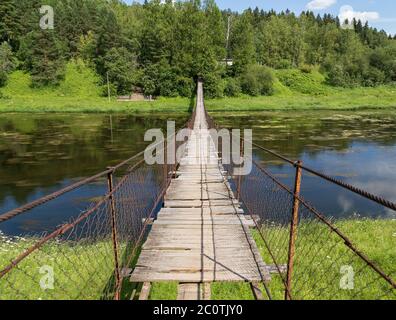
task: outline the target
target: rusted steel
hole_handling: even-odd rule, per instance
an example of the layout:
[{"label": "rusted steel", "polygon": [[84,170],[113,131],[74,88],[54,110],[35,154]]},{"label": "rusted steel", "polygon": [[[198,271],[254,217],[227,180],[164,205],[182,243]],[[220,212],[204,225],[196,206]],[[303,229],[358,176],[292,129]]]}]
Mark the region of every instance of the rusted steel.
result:
[{"label": "rusted steel", "polygon": [[77,189],[89,183],[94,181],[99,178],[104,177],[111,171],[107,170],[96,175],[78,182],[60,190],[20,207],[7,212],[0,216],[0,223],[4,222],[13,218],[21,214],[31,210],[37,207],[57,198],[67,193]]},{"label": "rusted steel", "polygon": [[294,265],[295,250],[295,246],[297,235],[299,208],[300,203],[299,199],[301,188],[302,173],[301,166],[302,162],[298,161],[296,168],[294,190],[293,203],[290,226],[290,233],[288,254],[287,275],[286,281],[285,296],[285,300],[291,300],[292,282],[293,269]]},{"label": "rusted steel", "polygon": [[[357,247],[320,212],[304,200],[300,195],[302,169],[327,181],[331,182],[391,209],[396,210],[396,204],[390,202],[324,174],[304,166],[301,162],[295,162],[275,152],[253,143],[254,146],[296,167],[296,178],[293,192],[258,163],[252,159],[255,166],[281,188],[293,197],[293,208],[290,226],[287,275],[282,274],[282,268],[275,253],[270,246],[256,217],[249,208],[249,204],[245,202],[245,207],[250,214],[269,253],[280,275],[282,283],[285,287],[285,299],[293,299],[292,287],[294,260],[299,218],[299,209],[302,205],[311,213],[313,217],[328,227],[333,233],[337,235],[352,252],[363,261],[394,289],[396,289],[395,281],[365,255],[357,249]],[[124,175],[115,186],[113,180],[115,171],[121,168],[142,156],[144,151],[113,167],[92,177],[83,180],[47,196],[0,216],[0,223],[8,220],[20,214],[28,211],[60,196],[107,175],[109,191],[106,195],[90,209],[85,212],[71,223],[65,224],[53,232],[39,240],[32,246],[19,255],[4,269],[0,271],[0,279],[12,270],[17,267],[19,263],[48,242],[70,232],[79,224],[99,210],[105,205],[110,204],[112,241],[114,254],[115,275],[116,283],[115,298],[119,300],[122,287],[120,268],[120,261],[117,230],[117,209],[115,201],[115,194],[118,190],[122,193],[129,180],[130,174],[137,168],[144,163],[144,159],[137,161],[125,171],[123,171]],[[127,266],[131,264],[132,260],[137,253],[147,232],[149,221],[153,217],[165,194],[172,180],[168,174],[173,164],[169,164],[165,158],[164,171],[164,183],[159,187],[164,190],[154,192],[150,201],[155,200],[149,216],[144,222],[143,228],[138,236],[137,241],[133,240],[133,250],[128,250],[129,254]],[[174,173],[178,168],[177,158],[177,144],[176,135],[169,137],[168,145],[174,139],[175,151]],[[241,177],[239,177],[237,185],[238,199],[243,202]],[[187,129],[193,127],[196,113],[195,109],[186,125]],[[210,128],[215,128],[216,124],[206,111],[207,123]],[[245,140],[241,137],[241,156]],[[271,299],[270,292],[264,283],[268,295]],[[151,208],[146,208],[146,215]],[[161,166],[158,171],[161,176]],[[165,157],[168,151],[165,148]],[[164,146],[167,148],[167,141]]]},{"label": "rusted steel", "polygon": [[[82,180],[55,192],[34,201],[15,209],[9,211],[1,215],[0,216],[0,223],[7,221],[19,215],[27,212],[39,206],[58,198],[63,195],[70,192],[75,190],[96,180],[100,178],[105,178],[111,170],[106,170],[95,175]],[[144,151],[141,152],[118,164],[111,169],[115,171],[125,166],[131,162],[139,157],[144,155]],[[159,142],[159,143],[153,146],[154,148],[163,142]]]},{"label": "rusted steel", "polygon": [[[167,190],[170,185],[171,181],[171,179],[169,179],[168,183],[162,191],[158,196],[152,208],[148,218],[146,219],[144,223],[143,228],[133,249],[127,261],[127,266],[131,266],[130,265],[137,252],[139,245],[142,241],[146,231],[149,224],[150,219],[152,219],[154,214],[157,207],[163,200]],[[121,283],[121,287],[120,292],[122,288],[122,281]]]},{"label": "rusted steel", "polygon": [[120,300],[120,286],[121,280],[120,273],[119,256],[118,250],[117,231],[116,208],[113,192],[114,187],[113,182],[113,178],[114,168],[108,168],[113,171],[108,173],[108,191],[110,195],[109,199],[110,203],[111,226],[112,232],[112,237],[113,249],[115,269],[115,275],[116,285],[115,296],[115,300]]},{"label": "rusted steel", "polygon": [[[28,256],[35,251],[41,248],[44,244],[53,239],[64,234],[73,228],[86,219],[101,207],[105,203],[109,200],[110,196],[114,195],[115,192],[120,189],[120,188],[128,177],[126,174],[114,188],[111,193],[108,193],[90,209],[81,215],[71,223],[65,224],[47,236],[42,238],[34,245],[27,249],[2,270],[0,272],[0,279],[9,272]],[[138,162],[134,167],[135,169],[144,162],[144,158],[143,160]],[[107,170],[110,172],[111,170]]]},{"label": "rusted steel", "polygon": [[[259,224],[255,216],[247,203],[244,203],[249,215],[253,221],[255,225],[256,229],[257,229],[261,239],[263,240],[265,247],[268,251],[271,258],[272,259],[279,274],[282,282],[285,287],[286,287],[286,281],[282,275],[283,273],[281,267],[282,266],[278,263],[276,258],[271,248],[263,234]],[[263,283],[266,290],[266,292],[270,300],[272,300],[272,296],[271,295],[268,287],[265,283],[263,280]]]},{"label": "rusted steel", "polygon": [[[242,175],[239,175],[238,178],[237,196],[238,201],[240,201],[241,195],[241,183]],[[240,142],[240,157],[242,158],[244,155],[244,143],[241,137]]]},{"label": "rusted steel", "polygon": [[[396,290],[396,283],[391,276],[387,274],[363,253],[353,244],[353,242],[336,227],[320,212],[306,201],[300,196],[297,196],[299,202],[305,206],[309,211],[313,213],[316,218],[325,224],[329,227],[331,231],[338,235],[344,242],[346,246],[350,249],[378,274]],[[292,195],[294,194],[288,187],[279,181],[270,173],[266,169],[261,166],[255,161],[253,159],[253,162],[257,168],[270,178],[279,186]],[[296,167],[298,164],[296,162]]]},{"label": "rusted steel", "polygon": [[335,184],[361,196],[377,203],[395,211],[396,211],[396,203],[394,203],[376,195],[370,193],[366,191],[341,181],[337,179],[304,166],[301,166],[302,169],[310,173],[330,182]]},{"label": "rusted steel", "polygon": [[168,182],[169,174],[168,167],[167,150],[168,145],[167,143],[167,139],[164,139],[164,153],[163,151],[164,159],[164,166],[163,164],[164,170],[164,186],[166,186]]},{"label": "rusted steel", "polygon": [[175,176],[176,176],[177,164],[177,138],[175,133],[173,140],[174,138],[174,163],[174,167],[173,171]]},{"label": "rusted steel", "polygon": [[[333,183],[341,187],[359,195],[363,197],[386,207],[395,211],[396,211],[396,203],[390,201],[361,189],[332,177],[305,166],[301,165],[302,169],[329,182]],[[248,141],[254,146],[259,149],[268,153],[294,166],[296,162],[273,151],[269,149],[263,147],[251,141]]]}]

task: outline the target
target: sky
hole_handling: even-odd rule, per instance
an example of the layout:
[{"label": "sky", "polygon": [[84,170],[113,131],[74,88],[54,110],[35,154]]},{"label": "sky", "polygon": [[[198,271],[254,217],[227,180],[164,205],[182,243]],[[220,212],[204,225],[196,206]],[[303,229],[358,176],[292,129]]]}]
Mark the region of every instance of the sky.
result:
[{"label": "sky", "polygon": [[[370,25],[379,29],[383,29],[390,34],[396,34],[396,0],[237,0],[215,0],[221,9],[231,9],[235,11],[242,11],[249,7],[255,8],[256,6],[265,10],[275,9],[276,11],[280,11],[288,9],[298,14],[302,11],[309,9],[319,14],[330,13],[335,16],[340,16],[343,22],[348,17],[350,21],[354,17],[359,18],[363,21],[368,21]],[[134,0],[124,0],[129,4]]]}]

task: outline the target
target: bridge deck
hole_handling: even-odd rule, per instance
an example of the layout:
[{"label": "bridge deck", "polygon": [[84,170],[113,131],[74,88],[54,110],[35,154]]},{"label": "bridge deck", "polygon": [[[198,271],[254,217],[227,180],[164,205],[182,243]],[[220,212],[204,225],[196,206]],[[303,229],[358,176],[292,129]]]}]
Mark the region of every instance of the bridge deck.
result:
[{"label": "bridge deck", "polygon": [[182,283],[198,283],[220,281],[240,281],[253,282],[269,280],[269,274],[249,230],[253,223],[244,214],[233,194],[227,176],[219,160],[217,151],[208,131],[203,104],[202,83],[198,87],[197,113],[193,132],[188,142],[185,154],[181,161],[177,174],[177,178],[173,179],[165,197],[165,204],[154,223],[131,278],[131,282],[149,282],[176,281]]}]

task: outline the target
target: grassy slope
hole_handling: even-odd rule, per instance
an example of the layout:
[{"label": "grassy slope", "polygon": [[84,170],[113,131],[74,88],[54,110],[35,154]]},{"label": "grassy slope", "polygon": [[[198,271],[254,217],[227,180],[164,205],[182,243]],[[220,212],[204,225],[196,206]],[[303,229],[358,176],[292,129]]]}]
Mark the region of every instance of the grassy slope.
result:
[{"label": "grassy slope", "polygon": [[[100,96],[100,87],[94,74],[80,63],[68,63],[65,81],[57,88],[34,89],[30,88],[30,77],[19,70],[11,75],[6,87],[0,89],[3,97],[0,101],[0,112],[135,112],[158,112],[162,111],[187,112],[190,105],[189,99],[183,98],[161,98],[152,102],[118,102],[114,100],[110,101],[106,98]],[[396,108],[396,86],[383,86],[375,88],[362,88],[346,89],[329,87],[324,83],[325,79],[319,72],[303,73],[298,70],[276,70],[275,95],[268,97],[257,97],[243,96],[235,98],[228,98],[207,100],[206,104],[209,110],[224,111],[294,110],[299,109],[361,109]]]},{"label": "grassy slope", "polygon": [[234,98],[215,99],[206,102],[206,105],[210,110],[217,111],[225,110],[230,111],[249,111],[272,110],[295,110],[310,109],[335,110],[342,109],[346,110],[365,109],[396,108],[396,86],[381,86],[374,88],[356,88],[348,89],[331,87],[325,84],[325,79],[323,75],[316,71],[307,74],[297,70],[279,70],[274,72],[276,76],[275,87],[275,95],[267,97],[255,97],[245,96]]},{"label": "grassy slope", "polygon": [[0,90],[0,97],[3,96],[0,100],[0,112],[63,112],[67,113],[72,112],[101,112],[105,113],[112,112],[155,112],[159,111],[176,112],[187,112],[190,104],[190,100],[185,98],[161,98],[152,102],[140,101],[142,102],[118,102],[113,99],[109,102],[108,99],[101,96],[101,89],[98,84],[98,80],[93,72],[80,63],[69,63],[67,67],[65,80],[56,88],[33,89],[30,85],[31,81],[29,75],[21,71],[17,71],[10,75],[7,85]]}]

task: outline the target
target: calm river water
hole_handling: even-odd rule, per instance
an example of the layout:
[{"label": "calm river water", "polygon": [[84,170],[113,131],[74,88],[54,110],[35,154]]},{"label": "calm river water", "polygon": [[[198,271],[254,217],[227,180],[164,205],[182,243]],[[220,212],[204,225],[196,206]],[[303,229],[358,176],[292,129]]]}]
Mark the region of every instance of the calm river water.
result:
[{"label": "calm river water", "polygon": [[[167,119],[176,120],[180,126],[189,118],[186,114],[180,116],[161,114],[135,116],[125,115],[86,115],[70,114],[66,115],[52,114],[41,115],[21,114],[1,114],[0,119],[0,214],[56,190],[84,177],[90,176],[143,150],[147,144],[143,140],[145,130],[153,128],[165,128]],[[218,123],[228,128],[252,128],[256,143],[279,152],[294,160],[300,159],[309,166],[396,202],[396,111],[384,111],[340,112],[336,111],[302,112],[277,112],[237,113],[227,117],[222,113],[212,114]],[[312,176],[304,174],[302,195],[329,216],[340,218],[354,216],[389,218],[396,218],[394,213]],[[40,232],[50,229],[70,218],[70,205],[82,211],[92,197],[104,191],[104,184],[88,186],[61,198],[42,210],[36,210],[0,225],[1,232],[15,235]],[[262,162],[284,182],[293,185],[293,168],[256,150],[255,157]]]}]

